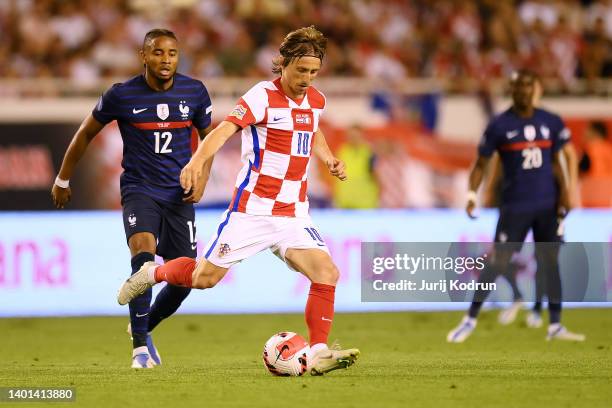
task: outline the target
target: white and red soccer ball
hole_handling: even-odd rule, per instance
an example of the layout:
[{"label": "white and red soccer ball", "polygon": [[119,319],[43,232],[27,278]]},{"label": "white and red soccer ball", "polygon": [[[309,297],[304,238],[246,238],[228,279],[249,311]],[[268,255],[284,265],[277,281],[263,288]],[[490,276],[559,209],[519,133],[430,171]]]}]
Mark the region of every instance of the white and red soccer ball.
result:
[{"label": "white and red soccer ball", "polygon": [[281,332],[272,336],[265,344],[263,354],[263,360],[268,371],[274,375],[281,376],[302,376],[307,370],[308,356],[310,349],[307,341],[298,334],[291,332]]}]

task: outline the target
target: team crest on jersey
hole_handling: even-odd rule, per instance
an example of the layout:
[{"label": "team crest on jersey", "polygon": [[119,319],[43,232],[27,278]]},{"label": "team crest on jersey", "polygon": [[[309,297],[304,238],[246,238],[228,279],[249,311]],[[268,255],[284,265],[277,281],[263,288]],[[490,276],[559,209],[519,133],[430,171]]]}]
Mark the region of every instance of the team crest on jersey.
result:
[{"label": "team crest on jersey", "polygon": [[181,118],[185,119],[188,118],[189,114],[189,110],[190,110],[189,106],[187,106],[185,101],[180,101],[179,108],[180,113],[181,111]]},{"label": "team crest on jersey", "polygon": [[559,135],[560,139],[565,140],[569,140],[571,136],[571,132],[568,128],[564,128],[560,133]]},{"label": "team crest on jersey", "polygon": [[166,120],[169,116],[169,108],[168,104],[157,104],[157,116],[162,120]]},{"label": "team crest on jersey", "polygon": [[244,117],[247,111],[247,108],[240,104],[238,104],[229,115],[229,116],[233,116],[240,120],[242,120]]},{"label": "team crest on jersey", "polygon": [[545,139],[549,139],[550,135],[550,131],[548,127],[543,125],[540,128],[540,133],[541,133],[543,138]]},{"label": "team crest on jersey", "polygon": [[137,220],[136,216],[132,213],[128,216],[128,222],[130,227],[132,227],[132,228],[136,226],[136,222]]},{"label": "team crest on jersey", "polygon": [[222,257],[228,254],[230,251],[231,250],[229,244],[224,243],[219,245],[218,256],[221,257]]},{"label": "team crest on jersey", "polygon": [[310,114],[305,114],[297,113],[296,116],[295,120],[296,124],[301,124],[308,125],[312,124],[312,118]]},{"label": "team crest on jersey", "polygon": [[536,136],[536,130],[534,126],[532,125],[528,125],[524,127],[524,135],[526,140],[531,142],[531,141],[535,140]]}]

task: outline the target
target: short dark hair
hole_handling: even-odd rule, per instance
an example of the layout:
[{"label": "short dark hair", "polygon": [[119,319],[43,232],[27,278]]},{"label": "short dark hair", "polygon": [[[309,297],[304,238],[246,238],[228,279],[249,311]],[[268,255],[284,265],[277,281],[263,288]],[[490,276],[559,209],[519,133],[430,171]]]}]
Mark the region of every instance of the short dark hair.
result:
[{"label": "short dark hair", "polygon": [[607,139],[608,133],[607,127],[605,122],[598,120],[594,121],[593,121],[589,124],[589,128],[596,133],[603,139]]},{"label": "short dark hair", "polygon": [[280,55],[273,59],[272,73],[280,74],[282,68],[288,66],[294,59],[298,59],[305,56],[310,56],[318,58],[322,61],[325,55],[327,43],[325,36],[312,25],[298,29],[291,32],[285,37],[279,48]]},{"label": "short dark hair", "polygon": [[148,42],[150,42],[159,37],[168,37],[172,38],[176,41],[178,41],[176,36],[173,31],[167,29],[157,28],[153,29],[146,33],[143,42],[142,48],[144,49]]}]

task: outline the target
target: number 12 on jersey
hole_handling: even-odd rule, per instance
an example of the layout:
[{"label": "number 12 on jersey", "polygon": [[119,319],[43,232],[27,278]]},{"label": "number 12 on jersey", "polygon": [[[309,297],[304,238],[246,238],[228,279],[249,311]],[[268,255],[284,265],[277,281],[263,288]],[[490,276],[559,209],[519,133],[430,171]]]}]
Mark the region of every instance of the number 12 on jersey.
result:
[{"label": "number 12 on jersey", "polygon": [[172,132],[158,132],[154,132],[155,140],[155,153],[162,153],[160,154],[172,153],[172,149],[169,146],[172,139]]}]

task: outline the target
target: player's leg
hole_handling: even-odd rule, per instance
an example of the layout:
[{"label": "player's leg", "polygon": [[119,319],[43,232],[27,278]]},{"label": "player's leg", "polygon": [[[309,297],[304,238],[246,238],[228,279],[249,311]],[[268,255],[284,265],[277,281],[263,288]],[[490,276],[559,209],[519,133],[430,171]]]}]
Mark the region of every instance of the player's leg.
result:
[{"label": "player's leg", "polygon": [[[161,362],[156,351],[154,360],[148,345],[149,336],[148,329],[151,297],[153,292],[149,289],[139,296],[135,298],[129,303],[130,321],[128,331],[132,338],[133,346],[133,368],[150,368],[151,365],[149,360],[153,360],[154,364],[160,364]],[[144,263],[153,261],[155,252],[156,240],[153,234],[148,232],[140,232],[133,235],[129,238],[129,245],[132,256],[131,262],[132,274],[136,273],[140,269]],[[154,348],[152,341],[150,341],[152,348]]]},{"label": "player's leg", "polygon": [[214,286],[224,277],[228,270],[228,268],[217,266],[203,258],[198,262],[191,258],[185,257],[181,257],[176,259],[170,260],[162,265],[151,262],[144,264],[139,271],[123,283],[119,290],[117,298],[119,304],[122,305],[126,304],[158,283],[163,282],[180,287],[189,288],[206,289]]},{"label": "player's leg", "polygon": [[514,322],[519,311],[523,305],[523,296],[517,284],[516,274],[519,268],[515,262],[510,261],[510,262],[505,274],[502,275],[508,282],[511,287],[513,294],[513,302],[509,307],[502,310],[498,316],[498,322],[503,325],[508,325]]},{"label": "player's leg", "polygon": [[318,249],[300,249],[290,248],[285,251],[284,257],[287,263],[294,269],[300,272],[310,280],[311,284],[305,309],[305,319],[308,327],[311,350],[308,367],[312,375],[320,375],[339,368],[346,368],[353,364],[360,354],[359,349],[336,349],[328,347],[328,338],[334,316],[335,286],[340,275],[328,252]]},{"label": "player's leg", "polygon": [[335,288],[340,273],[328,253],[317,249],[288,249],[285,253],[285,260],[294,269],[306,276],[311,282],[305,313],[306,322],[309,330],[310,345],[316,349],[317,345],[327,345],[329,333],[332,325],[334,314]]},{"label": "player's leg", "polygon": [[510,262],[509,266],[506,271],[506,272],[503,276],[507,281],[510,286],[513,293],[513,302],[522,302],[523,296],[519,288],[518,288],[516,276],[518,269],[519,271],[519,267],[515,262]]},{"label": "player's leg", "polygon": [[280,240],[272,249],[277,256],[286,262],[289,267],[301,273],[309,279],[311,283],[305,309],[305,319],[308,327],[311,350],[308,367],[312,375],[319,375],[340,368],[345,368],[353,364],[359,355],[359,350],[351,349],[329,348],[327,344],[334,316],[335,289],[339,276],[339,272],[330,255],[327,247],[317,229],[309,218],[278,218],[275,223],[280,233]]},{"label": "player's leg", "polygon": [[[192,204],[162,204],[163,215],[159,237],[158,248],[159,255],[164,257],[165,261],[181,257],[196,258],[197,254],[197,246],[195,220],[195,212]],[[152,332],[162,320],[167,318],[176,312],[184,300],[190,294],[191,288],[167,284],[160,291],[151,307],[149,318],[148,332]]]},{"label": "player's leg", "polygon": [[546,281],[545,283],[546,273],[543,266],[545,262],[541,257],[541,252],[536,249],[535,254],[537,268],[535,274],[535,297],[533,306],[526,316],[526,325],[530,328],[540,328],[543,323],[541,315],[542,311],[542,304],[545,293]]},{"label": "player's leg", "polygon": [[538,216],[534,225],[534,241],[536,241],[536,251],[540,252],[538,257],[543,261],[545,281],[545,289],[548,301],[549,315],[549,325],[548,329],[547,340],[558,339],[563,340],[584,341],[585,335],[569,332],[561,323],[562,297],[562,287],[558,261],[559,250],[563,240],[562,231],[560,224],[561,221],[557,216],[555,209],[538,212]]},{"label": "player's leg", "polygon": [[121,286],[117,299],[120,305],[126,304],[133,298],[159,282],[164,282],[181,287],[203,289],[210,288],[216,285],[225,275],[232,265],[271,246],[270,242],[267,237],[271,237],[274,232],[273,225],[269,224],[266,217],[253,216],[242,213],[235,213],[225,212],[216,233],[212,236],[204,250],[204,255],[199,262],[187,257],[182,257],[169,261],[161,266],[153,263],[145,265]]},{"label": "player's leg", "polygon": [[[478,280],[479,283],[493,283],[499,275],[505,273],[513,253],[518,249],[525,238],[530,227],[531,222],[531,218],[529,214],[516,213],[502,210],[499,217],[495,235],[495,248]],[[474,294],[473,299],[468,311],[459,324],[447,334],[447,342],[460,343],[464,341],[469,337],[476,327],[477,323],[477,319],[483,303],[486,299],[490,291],[479,289]]]},{"label": "player's leg", "polygon": [[[126,235],[131,255],[131,267],[132,275],[138,271],[144,263],[153,261],[156,250],[156,237],[158,233],[161,214],[154,201],[150,198],[141,194],[132,194],[123,198],[123,218]],[[151,358],[148,346],[148,322],[150,309],[151,293],[150,288],[131,301],[129,306],[130,316],[130,322],[128,330],[131,335],[133,344],[132,367],[137,368],[149,368],[156,363]]]}]

